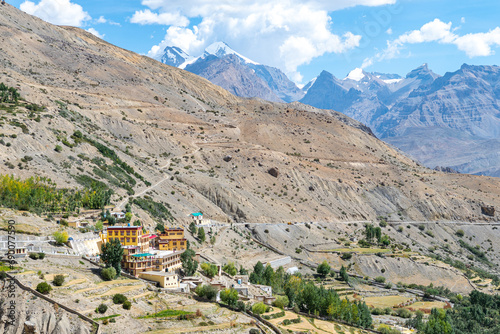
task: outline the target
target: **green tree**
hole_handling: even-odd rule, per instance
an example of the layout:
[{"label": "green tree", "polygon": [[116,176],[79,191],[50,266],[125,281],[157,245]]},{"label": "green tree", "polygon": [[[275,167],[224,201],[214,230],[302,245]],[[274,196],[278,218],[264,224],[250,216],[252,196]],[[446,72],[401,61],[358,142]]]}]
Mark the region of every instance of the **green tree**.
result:
[{"label": "green tree", "polygon": [[67,232],[65,231],[57,231],[53,233],[53,236],[55,240],[58,245],[62,245],[66,243],[68,240],[69,236]]},{"label": "green tree", "polygon": [[216,296],[217,296],[218,290],[214,287],[210,285],[199,285],[195,290],[195,292],[198,296],[209,299],[210,300],[215,300]]},{"label": "green tree", "polygon": [[53,280],[53,284],[56,286],[62,286],[65,280],[65,279],[64,275],[55,275]]},{"label": "green tree", "polygon": [[339,273],[340,279],[346,282],[347,284],[349,280],[349,276],[345,267],[342,265]]},{"label": "green tree", "polygon": [[189,230],[193,236],[197,234],[197,229],[196,225],[194,221],[192,221],[189,226]]},{"label": "green tree", "polygon": [[121,263],[123,256],[123,249],[119,239],[116,238],[105,243],[101,247],[101,259],[106,265],[106,267],[113,267],[116,271],[117,275],[120,275],[121,271]]},{"label": "green tree", "polygon": [[252,306],[252,311],[254,314],[258,314],[258,315],[262,314],[266,311],[267,307],[264,303],[260,302],[258,302]]},{"label": "green tree", "polygon": [[198,230],[198,237],[201,243],[204,243],[206,239],[206,237],[205,232],[203,227],[200,227]]},{"label": "green tree", "polygon": [[232,276],[236,275],[238,272],[238,271],[235,266],[234,262],[228,262],[227,264],[223,266],[222,270],[228,274]]},{"label": "green tree", "polygon": [[285,295],[281,296],[277,296],[275,301],[273,302],[273,306],[277,307],[281,309],[283,309],[289,305],[289,298]]},{"label": "green tree", "polygon": [[180,256],[182,265],[182,269],[185,275],[188,276],[193,276],[196,271],[198,267],[198,262],[194,260],[195,252],[191,249],[187,248]]},{"label": "green tree", "polygon": [[220,296],[221,300],[225,303],[232,308],[235,308],[238,300],[238,293],[235,289],[231,288],[229,289],[225,289],[221,291]]},{"label": "green tree", "polygon": [[161,231],[159,232],[163,233],[165,232],[165,228],[163,224],[158,222],[155,229],[156,230]]},{"label": "green tree", "polygon": [[44,294],[48,294],[52,289],[52,287],[46,282],[41,282],[36,286],[36,290],[41,293]]},{"label": "green tree", "polygon": [[100,231],[104,230],[103,229],[103,223],[102,221],[98,221],[95,226],[95,230]]},{"label": "green tree", "polygon": [[126,212],[125,217],[125,222],[129,223],[131,221],[132,217],[133,216],[131,212]]},{"label": "green tree", "polygon": [[212,278],[217,275],[218,271],[218,269],[216,265],[215,264],[207,263],[202,263],[201,266],[200,266],[204,273],[207,277]]},{"label": "green tree", "polygon": [[112,280],[117,276],[115,268],[111,267],[107,268],[105,268],[101,269],[100,274],[103,280],[110,281]]},{"label": "green tree", "polygon": [[324,277],[328,275],[330,272],[331,267],[330,266],[325,259],[317,268],[317,273],[322,276]]},{"label": "green tree", "polygon": [[425,325],[423,332],[426,334],[446,334],[453,333],[453,329],[449,321],[449,317],[447,315],[446,311],[442,309],[438,309],[434,308],[432,310],[427,323]]},{"label": "green tree", "polygon": [[263,265],[259,260],[254,266],[253,272],[250,275],[249,279],[251,283],[258,284],[263,284],[262,279],[263,281],[264,267]]},{"label": "green tree", "polygon": [[239,274],[242,275],[248,275],[248,270],[246,269],[241,265],[240,264]]}]

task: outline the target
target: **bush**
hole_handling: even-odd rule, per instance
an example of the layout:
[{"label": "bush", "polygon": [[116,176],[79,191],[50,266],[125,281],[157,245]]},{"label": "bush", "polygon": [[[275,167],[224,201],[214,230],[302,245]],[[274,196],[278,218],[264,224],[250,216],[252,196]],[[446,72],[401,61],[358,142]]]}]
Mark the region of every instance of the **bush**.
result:
[{"label": "bush", "polygon": [[382,324],[378,327],[378,331],[383,334],[400,334],[401,332],[399,330],[393,329],[391,327]]},{"label": "bush", "polygon": [[463,237],[465,234],[463,230],[461,229],[460,229],[456,231],[456,235],[459,237]]},{"label": "bush", "polygon": [[216,288],[210,285],[200,285],[195,289],[195,293],[200,297],[206,298],[210,300],[214,300],[218,292]]},{"label": "bush", "polygon": [[56,145],[54,150],[57,152],[61,152],[62,151],[62,147],[60,145]]},{"label": "bush", "polygon": [[352,253],[342,253],[341,258],[343,260],[350,260],[352,257]]},{"label": "bush", "polygon": [[249,334],[258,334],[262,333],[257,329],[254,328],[250,329]]},{"label": "bush", "polygon": [[65,280],[65,279],[64,275],[56,275],[53,280],[53,284],[56,286],[62,286]]},{"label": "bush", "polygon": [[262,314],[266,311],[267,307],[264,303],[260,302],[258,302],[252,306],[252,311],[254,314],[258,314],[258,315]]},{"label": "bush", "polygon": [[37,291],[43,294],[48,294],[52,289],[52,287],[46,282],[42,282],[38,284],[36,288]]},{"label": "bush", "polygon": [[425,229],[425,225],[422,224],[418,226],[418,227],[420,231],[424,231]]},{"label": "bush", "polygon": [[384,283],[386,279],[386,278],[382,276],[379,276],[375,278],[375,281],[379,283]]},{"label": "bush", "polygon": [[116,304],[123,304],[126,300],[127,302],[127,297],[122,294],[115,294],[113,297],[113,303]]},{"label": "bush", "polygon": [[116,276],[116,270],[112,267],[107,268],[101,269],[100,275],[104,280],[109,281],[113,280]]},{"label": "bush", "polygon": [[403,308],[399,308],[395,310],[396,315],[402,318],[411,318],[412,314],[408,309]]},{"label": "bush", "polygon": [[123,304],[123,308],[127,310],[130,310],[132,305],[130,301],[126,300]]},{"label": "bush", "polygon": [[40,252],[39,254],[38,252],[38,256],[40,260],[43,260],[45,257],[45,253]]},{"label": "bush", "polygon": [[0,270],[0,280],[4,280],[8,277],[7,276],[6,272],[2,270],[1,272]]},{"label": "bush", "polygon": [[39,258],[39,254],[37,253],[29,253],[29,257],[34,260],[38,260]]},{"label": "bush", "polygon": [[379,224],[379,226],[384,228],[387,227],[387,222],[383,219],[382,219]]},{"label": "bush", "polygon": [[103,314],[107,311],[108,307],[104,304],[100,304],[96,309],[96,312],[99,313]]},{"label": "bush", "polygon": [[281,309],[283,309],[289,305],[289,298],[285,295],[281,296],[277,296],[276,300],[273,302],[273,306],[277,307]]}]

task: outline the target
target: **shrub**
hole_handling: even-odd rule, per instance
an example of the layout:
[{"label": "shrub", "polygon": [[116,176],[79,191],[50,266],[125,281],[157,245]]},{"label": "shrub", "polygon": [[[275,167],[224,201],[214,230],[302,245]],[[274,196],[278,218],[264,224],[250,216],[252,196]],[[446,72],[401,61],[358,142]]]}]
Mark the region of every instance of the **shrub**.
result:
[{"label": "shrub", "polygon": [[425,225],[422,224],[418,226],[418,227],[420,231],[424,231],[425,229]]},{"label": "shrub", "polygon": [[195,289],[195,293],[200,297],[206,298],[210,300],[216,299],[215,298],[218,292],[216,288],[209,285],[200,285]]},{"label": "shrub", "polygon": [[34,260],[38,260],[39,258],[39,254],[37,253],[29,253],[29,257]]},{"label": "shrub", "polygon": [[342,253],[341,258],[343,260],[350,260],[352,257],[352,253]]},{"label": "shrub", "polygon": [[396,315],[403,318],[411,318],[412,314],[408,309],[403,308],[399,308],[395,310]]},{"label": "shrub", "polygon": [[56,275],[53,280],[53,284],[56,286],[62,286],[65,280],[64,275]]},{"label": "shrub", "polygon": [[379,276],[375,278],[375,281],[379,283],[384,283],[386,279],[386,278],[382,276]]},{"label": "shrub", "polygon": [[264,303],[260,302],[258,302],[252,306],[252,312],[259,315],[264,313],[266,311],[267,307]]},{"label": "shrub", "polygon": [[101,270],[100,274],[103,279],[107,281],[113,280],[116,276],[116,270],[112,267],[107,268],[101,269]]},{"label": "shrub", "polygon": [[257,329],[254,328],[250,329],[249,334],[258,334],[262,333]]},{"label": "shrub", "polygon": [[96,312],[99,313],[103,314],[107,311],[108,307],[104,304],[100,304],[96,309]]},{"label": "shrub", "polygon": [[48,294],[52,289],[52,287],[46,282],[42,282],[38,284],[36,288],[37,291],[43,294]]},{"label": "shrub", "polygon": [[38,252],[38,256],[40,260],[43,260],[45,257],[45,253],[40,252],[39,254]]},{"label": "shrub", "polygon": [[400,334],[401,332],[399,330],[393,329],[387,325],[386,325],[383,324],[378,327],[378,331],[383,334]]},{"label": "shrub", "polygon": [[283,309],[289,305],[289,298],[285,295],[281,296],[277,296],[276,300],[273,302],[273,306],[277,307],[281,309]]},{"label": "shrub", "polygon": [[387,227],[387,222],[383,219],[382,219],[379,224],[380,227]]},{"label": "shrub", "polygon": [[6,272],[2,270],[1,272],[0,270],[0,280],[4,280],[8,277],[7,276]]},{"label": "shrub", "polygon": [[126,300],[123,304],[123,308],[127,310],[130,310],[132,305],[130,301]]},{"label": "shrub", "polygon": [[122,294],[115,294],[113,297],[113,303],[116,304],[123,304],[126,300],[127,302],[127,297]]},{"label": "shrub", "polygon": [[62,151],[62,147],[60,145],[56,145],[54,150],[57,152],[61,152]]},{"label": "shrub", "polygon": [[460,229],[456,231],[456,235],[459,237],[463,237],[465,234],[463,230],[461,229]]}]

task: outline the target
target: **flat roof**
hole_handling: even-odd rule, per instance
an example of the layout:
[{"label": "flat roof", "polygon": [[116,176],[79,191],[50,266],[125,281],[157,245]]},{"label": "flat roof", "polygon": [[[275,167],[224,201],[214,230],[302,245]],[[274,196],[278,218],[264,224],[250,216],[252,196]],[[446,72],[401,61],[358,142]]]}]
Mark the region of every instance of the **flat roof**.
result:
[{"label": "flat roof", "polygon": [[136,257],[144,257],[149,256],[153,256],[156,254],[146,253],[142,253],[140,254],[134,254],[131,256]]},{"label": "flat roof", "polygon": [[138,274],[145,274],[157,276],[172,276],[177,275],[176,273],[172,272],[154,271],[145,271],[147,272],[142,272]]},{"label": "flat roof", "polygon": [[111,226],[107,227],[108,231],[110,229],[142,229],[142,226],[119,226],[113,225],[115,226]]},{"label": "flat roof", "polygon": [[196,212],[198,213],[191,213],[191,215],[196,217],[199,216],[204,215],[200,212]]}]

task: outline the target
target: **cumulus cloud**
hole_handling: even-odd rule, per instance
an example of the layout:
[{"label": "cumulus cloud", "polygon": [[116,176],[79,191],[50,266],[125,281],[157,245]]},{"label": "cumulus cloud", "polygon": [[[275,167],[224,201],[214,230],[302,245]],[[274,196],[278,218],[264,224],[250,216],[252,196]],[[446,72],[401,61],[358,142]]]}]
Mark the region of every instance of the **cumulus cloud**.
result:
[{"label": "cumulus cloud", "polygon": [[42,0],[37,4],[27,0],[20,5],[21,10],[27,13],[38,17],[48,22],[59,25],[66,25],[82,27],[86,21],[91,20],[90,16],[80,5],[73,3],[69,0]]},{"label": "cumulus cloud", "polygon": [[185,17],[177,13],[173,13],[165,12],[160,14],[151,12],[148,8],[148,10],[138,11],[135,12],[131,19],[131,23],[138,23],[142,25],[149,24],[174,25],[183,27],[189,25],[189,20]]},{"label": "cumulus cloud", "polygon": [[93,28],[90,28],[86,30],[88,31],[88,32],[94,35],[99,38],[103,39],[105,35],[106,34],[100,34],[97,30]]},{"label": "cumulus cloud", "polygon": [[[169,25],[164,40],[149,51],[148,55],[154,58],[160,57],[163,49],[167,46],[178,46],[188,53],[195,56],[200,54],[206,46],[216,41],[224,41],[237,51],[256,61],[281,68],[298,82],[302,78],[298,70],[299,67],[326,53],[343,53],[359,46],[361,36],[345,31],[335,32],[329,12],[359,5],[368,6],[376,6],[394,4],[396,0],[277,0],[271,1],[263,0],[144,0],[141,2],[149,9],[138,11],[132,17],[131,22],[142,24],[158,24]],[[190,19],[201,20],[196,26],[190,25]]]},{"label": "cumulus cloud", "polygon": [[416,44],[434,42],[442,44],[449,44],[454,45],[460,50],[466,53],[467,56],[471,58],[479,56],[489,56],[494,54],[492,47],[500,46],[500,26],[485,33],[472,33],[461,36],[455,33],[455,29],[452,29],[452,22],[445,23],[438,19],[436,19],[423,25],[420,29],[411,31],[399,36],[396,40],[387,41],[387,47],[383,51],[378,53],[373,57],[365,59],[362,66],[364,68],[369,66],[376,62],[395,58],[400,56],[401,50],[408,44]]}]

